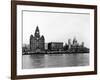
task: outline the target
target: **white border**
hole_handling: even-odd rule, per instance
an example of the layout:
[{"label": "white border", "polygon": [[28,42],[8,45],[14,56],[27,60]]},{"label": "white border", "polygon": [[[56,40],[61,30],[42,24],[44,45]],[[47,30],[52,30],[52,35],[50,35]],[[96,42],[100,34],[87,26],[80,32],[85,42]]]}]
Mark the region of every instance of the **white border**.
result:
[{"label": "white border", "polygon": [[[41,74],[56,73],[62,73],[77,72],[90,71],[94,71],[94,10],[92,9],[82,9],[70,8],[66,8],[50,7],[45,7],[41,6],[43,7],[37,6],[29,6],[17,5],[17,75],[28,75],[33,74],[33,75],[37,74]],[[67,12],[71,11],[69,12],[82,13],[89,13],[90,15],[90,27],[91,25],[90,32],[90,64],[89,66],[77,67],[70,67],[56,68],[52,68],[36,69],[22,69],[22,62],[21,64],[22,60],[22,41],[21,43],[22,39],[22,34],[21,36],[22,32],[21,33],[22,29],[21,27],[22,27],[21,17],[22,19],[21,11],[24,10],[34,10],[32,9],[39,11],[37,10],[42,11],[50,11],[63,12]]]}]

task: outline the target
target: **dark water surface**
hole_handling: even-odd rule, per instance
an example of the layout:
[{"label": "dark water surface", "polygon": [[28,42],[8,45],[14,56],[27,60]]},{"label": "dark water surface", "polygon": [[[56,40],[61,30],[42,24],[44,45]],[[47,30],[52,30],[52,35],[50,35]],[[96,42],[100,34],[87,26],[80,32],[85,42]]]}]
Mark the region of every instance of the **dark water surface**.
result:
[{"label": "dark water surface", "polygon": [[23,69],[27,69],[42,68],[57,67],[62,67],[77,66],[85,66],[89,65],[89,54],[87,53],[83,53],[85,54],[79,53],[81,54],[77,53],[79,54],[41,54],[27,55],[22,55],[22,67]]}]

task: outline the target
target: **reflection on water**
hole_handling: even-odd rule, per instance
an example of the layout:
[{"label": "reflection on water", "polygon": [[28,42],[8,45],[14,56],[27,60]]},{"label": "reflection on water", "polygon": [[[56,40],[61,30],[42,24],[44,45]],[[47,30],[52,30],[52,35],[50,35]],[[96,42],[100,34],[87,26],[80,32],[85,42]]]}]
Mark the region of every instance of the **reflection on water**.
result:
[{"label": "reflection on water", "polygon": [[23,55],[22,58],[22,68],[25,69],[42,68],[55,67],[66,67],[71,66],[69,67],[74,66],[85,66],[89,65],[89,54],[87,53],[85,54],[40,54],[36,55],[38,54],[30,55]]}]

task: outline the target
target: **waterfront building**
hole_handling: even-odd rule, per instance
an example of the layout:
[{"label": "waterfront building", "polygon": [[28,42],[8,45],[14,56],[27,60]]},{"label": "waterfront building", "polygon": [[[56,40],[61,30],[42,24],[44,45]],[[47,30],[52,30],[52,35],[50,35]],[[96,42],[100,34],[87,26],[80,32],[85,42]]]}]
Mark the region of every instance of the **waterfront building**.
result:
[{"label": "waterfront building", "polygon": [[51,42],[49,43],[48,44],[48,50],[53,51],[62,51],[63,49],[63,42]]},{"label": "waterfront building", "polygon": [[68,49],[72,48],[71,47],[71,39],[68,39]]},{"label": "waterfront building", "polygon": [[81,45],[81,47],[84,47],[84,42],[82,42]]},{"label": "waterfront building", "polygon": [[89,52],[89,48],[87,48],[84,46],[84,42],[83,41],[80,45],[76,39],[75,37],[71,42],[71,39],[68,39],[68,43],[64,43],[64,44],[63,46],[63,42],[53,42],[45,43],[45,39],[43,35],[40,35],[39,27],[37,25],[34,35],[31,34],[30,37],[30,44],[26,45],[23,45],[22,50],[23,54],[26,53],[43,53],[50,52],[48,53],[53,52],[58,52],[56,51],[61,52],[65,52],[63,51],[68,52],[80,53],[81,51],[81,53],[86,52],[86,53]]},{"label": "waterfront building", "polygon": [[73,41],[73,47],[76,47],[78,43],[77,42],[76,38],[74,38]]},{"label": "waterfront building", "polygon": [[69,48],[69,46],[66,42],[65,45],[63,47],[64,51],[68,50]]},{"label": "waterfront building", "polygon": [[30,51],[35,52],[40,52],[45,50],[45,39],[43,35],[41,36],[40,37],[40,32],[38,26],[37,26],[33,37],[33,35],[30,36]]},{"label": "waterfront building", "polygon": [[22,47],[23,45],[22,50],[23,54],[24,52],[28,52],[30,49],[29,45],[27,44],[23,44]]}]

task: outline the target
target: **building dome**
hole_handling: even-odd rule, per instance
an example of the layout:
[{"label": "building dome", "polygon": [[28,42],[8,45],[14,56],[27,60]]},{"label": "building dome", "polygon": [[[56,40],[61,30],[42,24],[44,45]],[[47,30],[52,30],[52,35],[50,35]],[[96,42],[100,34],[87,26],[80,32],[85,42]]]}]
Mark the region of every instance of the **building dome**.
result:
[{"label": "building dome", "polygon": [[30,37],[32,40],[33,36],[32,33]]},{"label": "building dome", "polygon": [[42,34],[41,39],[44,39],[44,36]]}]

